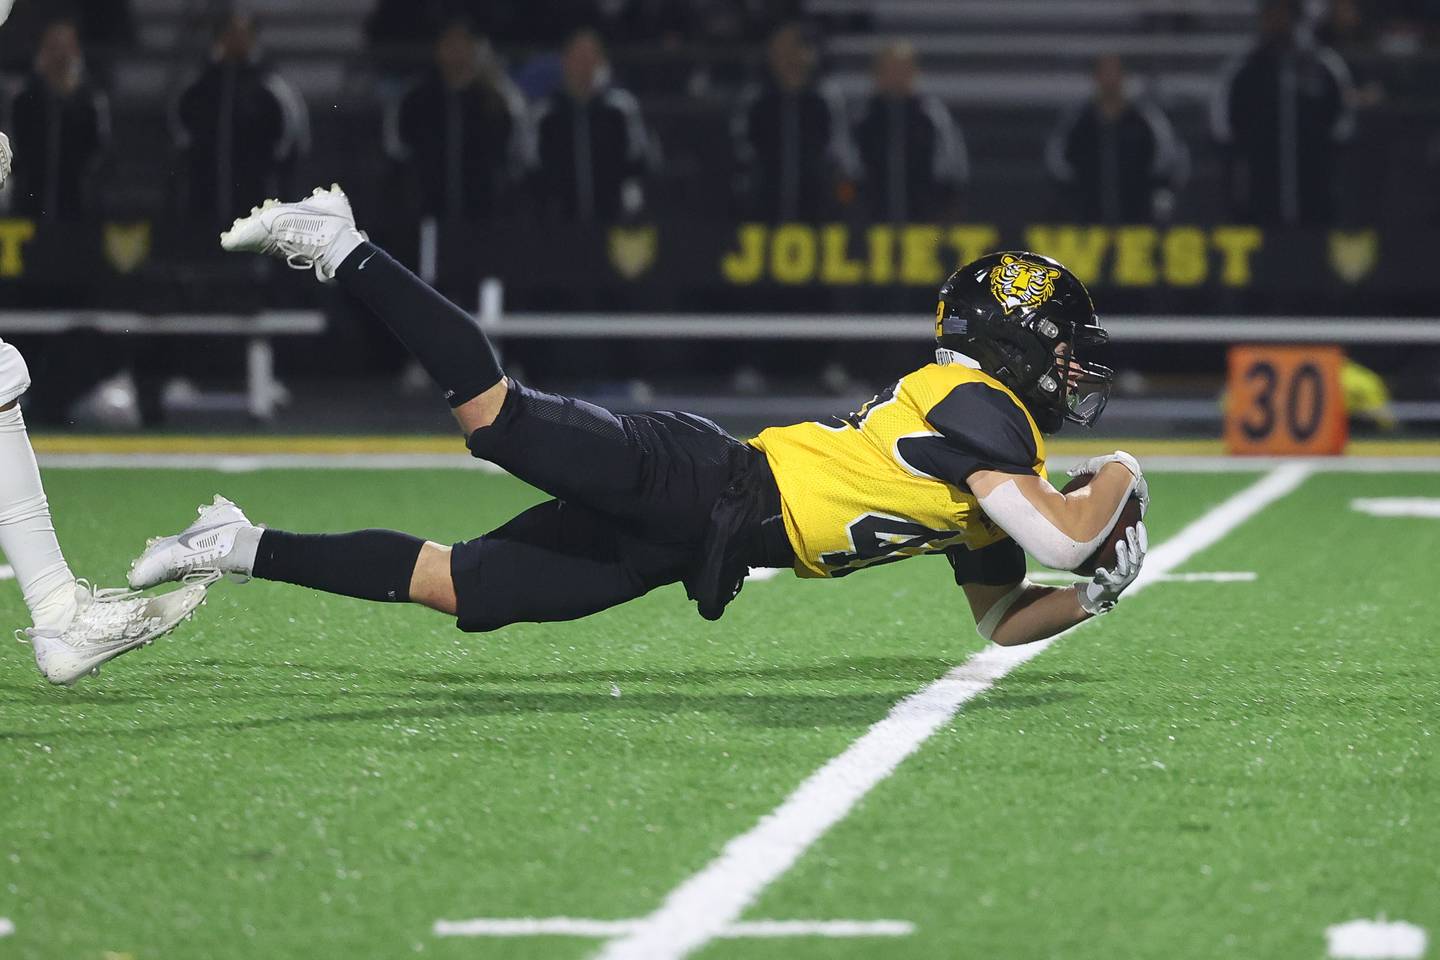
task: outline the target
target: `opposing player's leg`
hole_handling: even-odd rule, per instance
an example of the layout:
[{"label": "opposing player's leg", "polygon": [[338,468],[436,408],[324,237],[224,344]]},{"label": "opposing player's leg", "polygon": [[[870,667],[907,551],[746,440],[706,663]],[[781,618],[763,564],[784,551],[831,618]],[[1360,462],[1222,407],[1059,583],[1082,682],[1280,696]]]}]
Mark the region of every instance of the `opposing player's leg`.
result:
[{"label": "opposing player's leg", "polygon": [[12,568],[36,627],[50,628],[67,620],[74,605],[74,578],[58,543],[38,468],[18,400],[30,386],[28,369],[19,351],[0,340],[0,548]]},{"label": "opposing player's leg", "polygon": [[610,517],[560,500],[538,504],[487,535],[449,547],[391,530],[366,530],[341,534],[296,534],[252,525],[237,506],[218,496],[214,504],[201,508],[199,519],[182,533],[154,541],[132,568],[131,583],[138,586],[207,571],[291,583],[331,593],[379,602],[411,602],[455,616],[460,627],[468,631],[488,631],[516,622],[551,622],[578,619],[637,597],[658,586],[681,580],[693,558],[689,546],[662,544],[637,536]]},{"label": "opposing player's leg", "polygon": [[29,387],[28,370],[14,346],[0,342],[0,551],[13,570],[34,624],[16,635],[32,644],[39,669],[51,682],[69,685],[109,660],[158,638],[189,617],[205,598],[204,584],[186,586],[159,597],[140,597],[125,591],[96,589],[74,577],[62,553],[18,399]]}]

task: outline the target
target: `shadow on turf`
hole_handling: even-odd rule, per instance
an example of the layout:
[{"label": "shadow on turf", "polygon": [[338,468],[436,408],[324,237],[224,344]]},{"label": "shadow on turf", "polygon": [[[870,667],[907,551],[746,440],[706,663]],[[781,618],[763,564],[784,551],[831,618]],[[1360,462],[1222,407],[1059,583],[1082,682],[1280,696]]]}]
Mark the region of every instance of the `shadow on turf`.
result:
[{"label": "shadow on turf", "polygon": [[[801,665],[781,665],[751,668],[697,668],[685,670],[612,670],[594,669],[538,672],[485,670],[465,671],[418,671],[394,669],[351,668],[340,665],[308,665],[291,662],[284,664],[285,670],[317,677],[331,676],[341,679],[368,681],[383,676],[406,682],[461,685],[488,685],[514,683],[553,683],[557,684],[618,683],[706,684],[747,679],[804,681],[863,680],[891,680],[920,685],[941,676],[956,664],[946,658],[903,656],[842,657]],[[1006,677],[1006,686],[1015,685],[1095,682],[1093,675],[1070,671],[1054,671],[1046,673],[1021,673]],[[222,672],[274,671],[276,663],[268,661],[222,660],[209,658],[192,661],[198,666],[215,668]],[[206,674],[204,680],[214,681],[214,674]]]},{"label": "shadow on turf", "polygon": [[[202,698],[208,703],[333,702],[340,697],[380,704],[373,707],[291,715],[83,729],[0,731],[0,741],[50,737],[151,735],[209,730],[246,731],[301,724],[436,719],[459,716],[502,716],[529,713],[615,714],[640,711],[662,714],[723,713],[749,725],[784,728],[868,725],[883,716],[895,702],[944,673],[952,664],[934,657],[847,657],[801,666],[671,671],[614,671],[592,670],[529,673],[509,671],[425,672],[284,664],[289,680],[305,680],[304,690],[274,684],[274,662],[205,659],[194,662],[205,671],[169,671],[144,678],[145,690],[86,689],[64,692],[13,684],[0,684],[11,703],[42,703],[49,708],[183,702],[187,696],[175,688],[191,682],[209,685]],[[1062,687],[1091,682],[1096,678],[1078,672],[1023,673],[1006,679],[1005,686],[968,704],[966,710],[1038,708],[1080,696]],[[741,683],[747,680],[788,682],[883,681],[901,684],[884,689],[840,693],[818,692],[623,690],[615,697],[611,684],[704,686]],[[404,688],[314,689],[314,681],[370,684],[384,678],[402,682]],[[523,684],[569,685],[604,689],[538,691],[503,688]],[[273,682],[263,690],[243,680],[260,672]],[[231,688],[215,687],[228,676]]]}]

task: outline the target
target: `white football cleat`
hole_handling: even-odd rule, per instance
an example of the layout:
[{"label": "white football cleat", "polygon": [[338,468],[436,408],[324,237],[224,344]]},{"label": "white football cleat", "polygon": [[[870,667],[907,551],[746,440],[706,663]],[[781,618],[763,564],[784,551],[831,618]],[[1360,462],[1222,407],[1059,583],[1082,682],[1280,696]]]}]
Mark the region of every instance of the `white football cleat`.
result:
[{"label": "white football cleat", "polygon": [[97,589],[84,581],[76,581],[76,608],[64,629],[45,629],[33,627],[17,632],[17,639],[32,644],[37,667],[45,678],[53,684],[69,686],[88,674],[96,673],[101,665],[127,652],[148,644],[190,618],[205,599],[210,579],[193,582],[163,595],[149,597],[118,589]]},{"label": "white football cleat", "polygon": [[220,238],[222,249],[234,252],[244,251],[267,254],[282,258],[294,269],[303,270],[314,268],[317,277],[323,282],[331,282],[344,258],[366,237],[356,229],[354,217],[348,198],[337,183],[327,189],[317,187],[310,196],[298,202],[284,203],[271,198],[252,210],[249,216],[236,219],[229,230],[222,233]]},{"label": "white football cleat", "polygon": [[9,139],[4,133],[0,131],[0,187],[4,186],[11,170],[13,155]]},{"label": "white football cleat", "polygon": [[149,540],[144,551],[131,565],[127,580],[133,589],[140,590],[168,581],[179,580],[193,574],[227,575],[230,579],[243,582],[249,579],[248,572],[228,569],[225,561],[234,547],[237,534],[255,527],[236,504],[217,494],[212,503],[198,508],[198,519],[178,534]]}]

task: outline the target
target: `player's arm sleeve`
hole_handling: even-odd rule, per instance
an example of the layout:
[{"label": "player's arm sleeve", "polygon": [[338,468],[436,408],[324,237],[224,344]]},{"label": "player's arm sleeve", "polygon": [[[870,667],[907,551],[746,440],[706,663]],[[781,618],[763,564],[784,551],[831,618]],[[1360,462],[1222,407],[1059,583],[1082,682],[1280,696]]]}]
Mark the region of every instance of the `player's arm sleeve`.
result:
[{"label": "player's arm sleeve", "polygon": [[196,84],[192,82],[181,90],[178,96],[172,98],[169,105],[168,119],[173,142],[177,148],[184,150],[191,146],[197,97]]},{"label": "player's arm sleeve", "polygon": [[1355,103],[1355,87],[1351,71],[1341,56],[1331,49],[1322,47],[1316,52],[1321,64],[1330,74],[1333,86],[1334,114],[1329,136],[1336,142],[1346,142],[1354,136],[1356,126]]},{"label": "player's arm sleeve", "polygon": [[857,149],[852,137],[844,99],[837,90],[827,84],[820,89],[819,94],[825,111],[826,125],[827,155],[835,173],[842,178],[857,179],[860,171]]},{"label": "player's arm sleeve", "polygon": [[1072,139],[1082,111],[1076,108],[1063,116],[1047,140],[1045,152],[1046,165],[1052,177],[1058,182],[1068,184],[1075,180],[1075,171],[1072,160]]},{"label": "player's arm sleeve", "polygon": [[964,140],[949,111],[937,97],[927,97],[922,102],[922,111],[932,126],[934,137],[934,149],[931,161],[932,178],[938,183],[955,187],[969,180],[969,162]]},{"label": "player's arm sleeve", "polygon": [[103,91],[96,89],[91,92],[91,124],[88,132],[91,136],[91,142],[85,145],[85,151],[91,154],[90,162],[93,166],[99,163],[101,153],[109,147],[112,137],[112,125],[109,99]]},{"label": "player's arm sleeve", "polygon": [[273,156],[277,161],[308,154],[310,146],[310,131],[308,110],[304,100],[294,88],[278,74],[269,74],[265,80],[265,87],[270,94],[278,111],[278,132],[274,141]]},{"label": "player's arm sleeve", "polygon": [[638,174],[654,166],[652,144],[636,98],[627,91],[613,87],[605,96],[621,119],[625,142],[625,162],[628,174]]},{"label": "player's arm sleeve", "polygon": [[1174,184],[1183,179],[1187,166],[1187,158],[1184,146],[1177,136],[1167,116],[1153,104],[1146,103],[1139,105],[1139,115],[1150,130],[1152,142],[1152,159],[1150,173],[1152,180],[1159,184]]},{"label": "player's arm sleeve", "polygon": [[388,98],[384,106],[382,122],[383,141],[386,153],[391,160],[404,161],[410,159],[415,140],[416,116],[419,106],[419,89],[417,85],[407,90],[398,98]]},{"label": "player's arm sleeve", "polygon": [[945,554],[952,567],[957,585],[1005,586],[1021,582],[1025,579],[1027,567],[1024,552],[1017,542],[1008,537],[990,545],[973,550],[961,545],[949,548]]},{"label": "player's arm sleeve", "polygon": [[730,129],[733,155],[738,168],[747,169],[755,162],[756,152],[752,136],[752,114],[760,96],[758,88],[753,87],[747,89],[742,95],[739,105],[732,117]]},{"label": "player's arm sleeve", "polygon": [[957,385],[925,415],[936,434],[901,438],[896,444],[896,454],[914,472],[966,489],[968,476],[978,471],[986,470],[1009,474],[1034,475],[1038,457],[1036,443],[1029,419],[1015,401],[1001,390],[979,381]]}]

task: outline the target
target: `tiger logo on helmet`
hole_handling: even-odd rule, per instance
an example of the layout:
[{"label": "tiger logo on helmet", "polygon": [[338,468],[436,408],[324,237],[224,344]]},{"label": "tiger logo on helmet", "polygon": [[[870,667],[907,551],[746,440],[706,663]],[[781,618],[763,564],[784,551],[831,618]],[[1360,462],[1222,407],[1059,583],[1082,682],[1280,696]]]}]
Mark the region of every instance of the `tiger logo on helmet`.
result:
[{"label": "tiger logo on helmet", "polygon": [[990,291],[1008,314],[1017,308],[1036,307],[1043,304],[1055,295],[1055,280],[1060,277],[1060,271],[1048,266],[1006,254],[990,273]]}]

